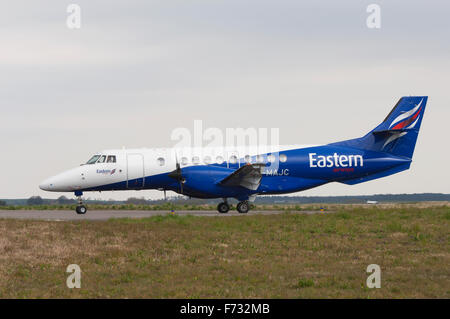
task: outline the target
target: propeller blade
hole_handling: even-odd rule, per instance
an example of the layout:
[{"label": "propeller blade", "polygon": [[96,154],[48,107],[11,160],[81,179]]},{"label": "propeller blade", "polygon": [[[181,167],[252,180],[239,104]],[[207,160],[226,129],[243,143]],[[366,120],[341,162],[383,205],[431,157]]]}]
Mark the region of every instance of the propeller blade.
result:
[{"label": "propeller blade", "polygon": [[183,184],[185,181],[182,175],[181,167],[179,162],[178,161],[177,155],[175,152],[176,165],[176,169],[168,174],[169,177],[173,178],[178,181],[179,181],[180,187],[180,191],[182,195],[183,193]]}]

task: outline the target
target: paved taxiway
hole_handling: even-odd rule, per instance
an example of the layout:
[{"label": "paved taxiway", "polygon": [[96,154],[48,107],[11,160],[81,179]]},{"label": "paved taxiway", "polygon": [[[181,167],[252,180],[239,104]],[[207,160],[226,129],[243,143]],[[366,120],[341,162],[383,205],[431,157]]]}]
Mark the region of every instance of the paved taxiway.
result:
[{"label": "paved taxiway", "polygon": [[[167,211],[151,211],[123,210],[93,210],[89,211],[84,215],[79,215],[72,211],[40,210],[0,210],[0,218],[26,219],[47,220],[63,221],[66,220],[107,220],[113,218],[143,218],[158,215],[164,215],[172,213]],[[229,216],[264,215],[279,214],[284,212],[282,211],[251,211],[246,214],[240,214],[234,210],[226,214],[221,214],[216,211],[175,211],[176,215],[212,216],[220,216],[224,217]],[[305,213],[309,214],[320,213],[325,213],[320,211],[300,211],[297,213]]]}]

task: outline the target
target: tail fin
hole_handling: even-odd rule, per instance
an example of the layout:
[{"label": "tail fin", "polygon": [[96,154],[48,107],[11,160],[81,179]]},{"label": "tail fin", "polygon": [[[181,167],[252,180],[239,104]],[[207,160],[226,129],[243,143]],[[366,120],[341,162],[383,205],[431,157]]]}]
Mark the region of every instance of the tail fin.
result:
[{"label": "tail fin", "polygon": [[363,137],[331,144],[383,152],[412,159],[413,154],[419,131],[427,102],[427,96],[417,96],[415,97],[402,97],[381,124]]}]

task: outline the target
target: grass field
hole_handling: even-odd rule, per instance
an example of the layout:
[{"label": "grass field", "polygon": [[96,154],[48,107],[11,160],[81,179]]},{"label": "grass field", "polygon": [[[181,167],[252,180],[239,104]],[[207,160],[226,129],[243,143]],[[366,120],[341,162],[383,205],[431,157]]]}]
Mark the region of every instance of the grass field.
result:
[{"label": "grass field", "polygon": [[[153,204],[149,205],[139,204],[86,204],[90,210],[138,210],[142,211],[181,210],[191,211],[208,210],[216,211],[217,205],[204,204],[200,205],[180,204],[176,204],[171,202],[167,202],[162,204]],[[285,211],[306,211],[317,210],[324,208],[331,210],[343,209],[364,208],[374,206],[366,204],[262,204],[252,205],[252,209],[270,211],[270,210]],[[58,204],[52,204],[50,205],[18,205],[0,206],[0,210],[74,210],[76,206],[75,204],[62,205]],[[419,208],[425,208],[439,206],[449,206],[450,202],[437,202],[427,201],[425,202],[393,203],[380,203],[375,206],[379,208],[408,208],[412,207]],[[232,208],[235,209],[235,204],[231,203]]]},{"label": "grass field", "polygon": [[[125,219],[105,221],[59,222],[5,219],[0,221],[0,298],[123,298],[354,298],[450,298],[450,209],[449,205],[418,207],[386,207],[382,208],[336,207],[336,211],[307,215],[297,211],[274,215],[215,217],[203,217],[168,215],[142,219]],[[81,289],[67,289],[65,268],[70,264],[78,264],[82,269]],[[381,289],[366,288],[366,269],[369,264],[378,264],[381,268]]]}]

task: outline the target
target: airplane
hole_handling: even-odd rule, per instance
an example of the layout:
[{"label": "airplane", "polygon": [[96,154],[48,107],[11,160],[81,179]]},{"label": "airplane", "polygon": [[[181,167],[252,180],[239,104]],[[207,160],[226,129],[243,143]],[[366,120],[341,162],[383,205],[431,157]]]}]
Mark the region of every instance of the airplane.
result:
[{"label": "airplane", "polygon": [[238,200],[237,211],[246,214],[257,195],[282,194],[302,191],[333,182],[353,185],[388,176],[409,169],[411,164],[416,142],[427,102],[428,96],[410,96],[401,98],[384,120],[372,130],[362,137],[317,146],[278,146],[268,152],[249,151],[244,153],[248,148],[222,148],[210,150],[191,149],[188,157],[180,149],[116,149],[99,152],[90,158],[86,163],[45,180],[39,186],[42,190],[54,192],[74,192],[79,201],[75,211],[79,214],[86,214],[87,208],[82,201],[83,192],[100,191],[139,190],[155,189],[166,192],[168,190],[194,198],[222,198],[223,202],[218,204],[217,209],[219,213],[226,213],[231,209],[227,199],[233,198]]}]

